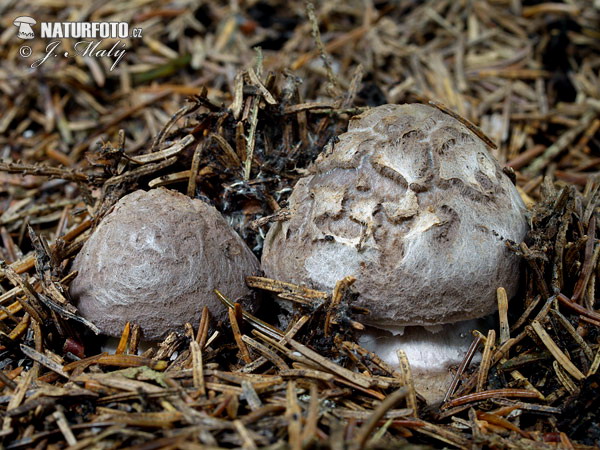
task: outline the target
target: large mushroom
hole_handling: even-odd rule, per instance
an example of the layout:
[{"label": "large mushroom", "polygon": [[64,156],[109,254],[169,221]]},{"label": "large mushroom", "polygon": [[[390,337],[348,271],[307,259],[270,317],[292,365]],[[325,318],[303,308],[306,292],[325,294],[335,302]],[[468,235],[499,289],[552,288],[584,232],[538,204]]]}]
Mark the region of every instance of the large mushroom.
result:
[{"label": "large mushroom", "polygon": [[[213,292],[216,288],[233,301],[248,296],[249,290],[245,283],[245,276],[259,273],[259,261],[217,210],[203,201],[190,198],[175,191],[160,188],[147,191],[138,190],[122,198],[110,213],[100,223],[75,259],[73,266],[78,272],[70,291],[82,315],[92,322],[105,334],[118,337],[127,321],[139,324],[146,340],[158,340],[171,331],[182,330],[185,323],[197,324],[204,306],[208,307],[213,316],[219,320],[226,318],[226,310]],[[253,303],[243,303],[246,309],[253,310]]]},{"label": "large mushroom", "polygon": [[[503,286],[510,297],[514,295],[519,282],[519,258],[507,248],[507,241],[521,242],[528,229],[524,205],[515,187],[486,148],[485,144],[461,122],[433,107],[413,104],[379,106],[351,119],[348,131],[324,150],[306,177],[298,181],[289,200],[290,218],[273,226],[267,234],[261,265],[267,276],[330,291],[337,281],[348,275],[356,277],[357,305],[368,308],[371,313],[363,321],[371,327],[363,336],[362,342],[394,363],[396,349],[405,347],[414,370],[423,374],[445,374],[449,365],[459,362],[470,342],[469,329],[473,325],[462,321],[481,318],[496,310],[496,289]],[[437,391],[429,394],[430,400],[440,396]]]}]

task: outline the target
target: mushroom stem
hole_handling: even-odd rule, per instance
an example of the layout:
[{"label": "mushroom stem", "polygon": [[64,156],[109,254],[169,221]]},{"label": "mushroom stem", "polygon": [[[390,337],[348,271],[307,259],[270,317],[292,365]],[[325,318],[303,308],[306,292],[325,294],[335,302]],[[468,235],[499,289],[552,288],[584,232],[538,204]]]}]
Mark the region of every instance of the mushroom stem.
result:
[{"label": "mushroom stem", "polygon": [[[398,367],[397,350],[401,349],[406,352],[414,379],[415,389],[430,403],[436,403],[441,401],[451,381],[452,375],[449,369],[460,364],[466,354],[473,339],[471,331],[475,329],[486,329],[493,326],[494,320],[489,318],[477,319],[442,325],[438,330],[434,330],[430,327],[408,326],[401,332],[368,327],[359,338],[360,345],[376,354],[392,367]],[[475,355],[474,361],[480,359],[479,355]]]}]

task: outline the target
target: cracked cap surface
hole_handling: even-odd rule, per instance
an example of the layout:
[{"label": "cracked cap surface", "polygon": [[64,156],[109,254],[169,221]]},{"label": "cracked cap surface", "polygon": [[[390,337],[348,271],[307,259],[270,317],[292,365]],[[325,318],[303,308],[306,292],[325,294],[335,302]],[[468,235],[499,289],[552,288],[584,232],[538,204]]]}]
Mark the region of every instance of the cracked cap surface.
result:
[{"label": "cracked cap surface", "polygon": [[360,293],[357,305],[370,309],[371,314],[361,321],[383,329],[406,325],[431,325],[482,317],[496,309],[496,288],[503,286],[511,298],[517,289],[519,276],[519,258],[506,247],[506,240],[521,242],[528,229],[523,202],[514,186],[480,139],[457,120],[429,105],[381,105],[351,119],[348,131],[340,136],[338,142],[326,147],[311,169],[312,174],[298,181],[289,200],[290,220],[273,224],[267,235],[263,252],[262,267],[267,276],[324,290],[331,290],[337,281],[348,275],[356,276],[355,289]]}]

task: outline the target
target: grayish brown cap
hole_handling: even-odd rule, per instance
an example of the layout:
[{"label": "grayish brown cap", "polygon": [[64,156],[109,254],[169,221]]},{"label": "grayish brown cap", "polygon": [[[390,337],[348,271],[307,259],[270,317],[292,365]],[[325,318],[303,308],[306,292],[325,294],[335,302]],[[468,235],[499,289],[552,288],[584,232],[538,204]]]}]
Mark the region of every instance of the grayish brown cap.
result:
[{"label": "grayish brown cap", "polygon": [[511,297],[517,288],[519,276],[519,258],[505,246],[507,240],[521,242],[528,229],[524,206],[516,189],[486,148],[482,141],[457,120],[428,105],[381,105],[351,119],[348,132],[341,135],[338,142],[326,148],[312,168],[312,174],[297,182],[289,201],[292,214],[290,220],[273,225],[265,240],[262,267],[267,276],[322,289],[332,289],[337,281],[348,274],[357,277],[355,287],[359,293],[358,304],[372,310],[365,322],[376,327],[391,328],[406,325],[429,325],[453,322],[485,316],[496,309],[496,288],[503,286]]},{"label": "grayish brown cap", "polygon": [[[175,191],[159,188],[147,192],[140,190],[123,197],[116,205],[113,211],[103,219],[75,259],[73,267],[79,274],[72,283],[70,291],[82,315],[99,327],[106,335],[119,336],[127,320],[140,325],[145,339],[155,340],[174,330],[181,330],[186,321],[197,327],[203,306],[207,306],[214,317],[219,320],[226,318],[226,308],[220,304],[212,289],[216,288],[233,301],[249,293],[244,277],[257,274],[259,270],[258,260],[217,210],[203,201],[192,199]],[[245,304],[246,308],[253,310],[252,305]]]}]

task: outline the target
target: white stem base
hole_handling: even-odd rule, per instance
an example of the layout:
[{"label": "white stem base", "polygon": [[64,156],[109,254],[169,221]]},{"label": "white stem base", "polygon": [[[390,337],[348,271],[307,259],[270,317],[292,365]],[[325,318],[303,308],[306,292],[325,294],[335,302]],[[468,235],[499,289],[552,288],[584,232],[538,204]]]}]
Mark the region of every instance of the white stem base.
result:
[{"label": "white stem base", "polygon": [[[494,324],[489,318],[472,320],[444,325],[434,332],[419,326],[407,326],[401,333],[369,327],[364,331],[359,339],[359,344],[365,348],[375,353],[383,360],[391,366],[397,368],[399,364],[396,351],[401,349],[406,352],[410,365],[416,390],[430,403],[436,403],[442,401],[446,391],[451,382],[452,375],[449,371],[450,367],[459,365],[465,356],[473,338],[471,331],[476,328],[485,333],[488,328]],[[480,359],[479,352],[474,357],[475,362]]]}]

